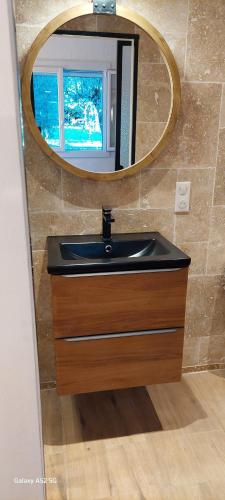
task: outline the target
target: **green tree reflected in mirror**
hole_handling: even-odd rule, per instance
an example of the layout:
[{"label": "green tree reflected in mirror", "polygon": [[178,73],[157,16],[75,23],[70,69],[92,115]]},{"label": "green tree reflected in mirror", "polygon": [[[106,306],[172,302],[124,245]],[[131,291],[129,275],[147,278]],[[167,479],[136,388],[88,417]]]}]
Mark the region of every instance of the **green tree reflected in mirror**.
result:
[{"label": "green tree reflected in mirror", "polygon": [[36,122],[43,137],[49,145],[54,148],[59,148],[60,146],[59,114],[58,95],[58,77],[57,73],[35,72],[33,75],[33,105]]},{"label": "green tree reflected in mirror", "polygon": [[103,74],[99,74],[69,71],[64,71],[63,79],[64,89],[64,120],[65,142],[65,150],[101,150],[103,147]]},{"label": "green tree reflected in mirror", "polygon": [[[63,70],[61,76],[59,71],[56,73],[48,73],[41,70],[33,72],[33,101],[35,117],[40,131],[49,146],[67,151],[80,151],[103,150],[103,135],[104,131],[103,120],[103,72],[86,72],[70,70]],[[62,78],[62,83],[60,86],[60,78]]]}]

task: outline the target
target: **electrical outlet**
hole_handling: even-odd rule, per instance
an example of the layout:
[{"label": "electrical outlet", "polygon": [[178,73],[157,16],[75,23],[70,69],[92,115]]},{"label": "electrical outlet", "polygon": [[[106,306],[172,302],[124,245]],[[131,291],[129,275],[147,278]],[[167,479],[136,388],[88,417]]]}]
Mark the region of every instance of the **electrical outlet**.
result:
[{"label": "electrical outlet", "polygon": [[176,213],[183,212],[189,212],[190,196],[190,188],[191,184],[189,180],[185,182],[177,182],[176,185],[175,206],[175,211]]}]

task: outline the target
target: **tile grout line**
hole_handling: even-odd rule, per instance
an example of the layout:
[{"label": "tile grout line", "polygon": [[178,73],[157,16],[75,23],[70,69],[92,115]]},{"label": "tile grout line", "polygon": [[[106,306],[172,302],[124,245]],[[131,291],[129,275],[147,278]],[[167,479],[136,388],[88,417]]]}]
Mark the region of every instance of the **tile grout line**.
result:
[{"label": "tile grout line", "polygon": [[187,56],[188,38],[189,25],[190,7],[190,0],[188,0],[187,12],[187,16],[186,33],[185,51],[184,64],[183,77],[183,81],[186,82],[186,78],[187,62]]},{"label": "tile grout line", "polygon": [[[65,215],[76,215],[82,212],[88,213],[92,212],[96,214],[101,213],[101,209],[100,207],[96,209],[89,208],[91,209],[85,209],[81,208],[75,209],[68,209],[61,212],[55,211],[42,210],[34,209],[29,211],[30,215],[45,215],[43,214],[50,215],[56,215],[60,216]],[[158,207],[146,207],[148,208],[142,207],[137,206],[135,207],[113,207],[113,211],[128,212],[128,211],[133,212],[139,212],[141,207],[141,210],[146,211],[168,211],[168,213],[173,213],[173,207],[168,208],[168,207],[164,208]]]},{"label": "tile grout line", "polygon": [[[172,164],[171,166],[159,166],[151,167],[153,169],[156,170],[188,170],[202,170],[213,169],[216,167],[209,165],[201,165],[189,164],[182,166]],[[146,167],[146,169],[149,168],[150,168],[150,167]]]},{"label": "tile grout line", "polygon": [[20,23],[16,22],[15,24],[16,28],[40,28],[40,30],[44,28],[44,27],[47,23],[45,21],[45,24],[34,24],[24,23]]},{"label": "tile grout line", "polygon": [[[174,211],[173,209],[174,215],[174,220],[173,237],[173,242],[175,245],[176,239],[176,233],[177,219],[177,215],[175,211],[175,205],[176,193],[176,189],[175,187],[175,192],[174,207]],[[176,169],[176,184],[178,181],[178,169]]]},{"label": "tile grout line", "polygon": [[212,211],[211,209],[215,206],[214,203],[215,188],[216,182],[216,178],[218,161],[219,145],[220,132],[220,128],[222,109],[223,88],[223,84],[220,84],[221,86],[220,108],[219,110],[218,131],[217,135],[216,156],[216,165],[214,171],[213,188],[212,192],[211,203],[209,209],[210,213],[209,218],[210,216],[209,225],[209,234],[207,247],[206,264],[206,275],[208,275],[209,255],[210,236],[211,230],[211,223]]},{"label": "tile grout line", "polygon": [[[221,275],[221,273],[207,274],[208,275],[200,273],[199,274],[193,273],[194,274],[190,274],[189,279],[196,278],[205,278],[210,277],[208,278],[213,277],[220,277]],[[200,241],[199,243],[201,243]]]},{"label": "tile grout line", "polygon": [[197,338],[199,339],[197,351],[197,356],[198,364],[200,364],[200,359],[201,345],[201,336]]},{"label": "tile grout line", "polygon": [[202,85],[206,84],[223,85],[224,82],[222,81],[218,81],[204,80],[206,81],[200,80],[182,80],[183,83],[200,84],[204,84]]},{"label": "tile grout line", "polygon": [[167,122],[165,121],[161,121],[157,120],[155,121],[151,121],[137,120],[137,123],[142,124],[162,124],[166,126]]},{"label": "tile grout line", "polygon": [[142,209],[141,202],[141,188],[142,178],[141,171],[140,169],[138,178],[139,180],[139,184],[138,188],[139,192],[139,205],[138,207],[140,211]]},{"label": "tile grout line", "polygon": [[60,194],[61,200],[60,207],[60,211],[63,212],[64,205],[63,194],[63,189],[62,182],[63,184],[62,176],[63,176],[62,172],[62,168],[61,167],[60,174]]}]

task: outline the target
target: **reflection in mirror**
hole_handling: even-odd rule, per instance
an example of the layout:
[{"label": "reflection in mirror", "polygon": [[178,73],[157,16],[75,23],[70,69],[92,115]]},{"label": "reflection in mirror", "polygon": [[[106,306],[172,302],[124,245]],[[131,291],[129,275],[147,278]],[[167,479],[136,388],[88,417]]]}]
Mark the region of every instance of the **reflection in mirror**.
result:
[{"label": "reflection in mirror", "polygon": [[77,18],[72,20],[51,35],[40,51],[34,65],[31,84],[31,96],[33,111],[37,125],[48,146],[69,163],[87,171],[102,172],[112,172],[126,168],[138,161],[152,149],[161,137],[169,116],[171,95],[169,74],[158,47],[148,35],[133,23],[113,16],[85,16],[85,31]]}]

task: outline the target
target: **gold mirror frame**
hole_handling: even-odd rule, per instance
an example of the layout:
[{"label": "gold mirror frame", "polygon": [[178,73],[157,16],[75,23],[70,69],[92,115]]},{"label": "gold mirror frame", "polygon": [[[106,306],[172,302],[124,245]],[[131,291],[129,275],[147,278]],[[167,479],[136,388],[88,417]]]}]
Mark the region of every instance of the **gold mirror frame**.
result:
[{"label": "gold mirror frame", "polygon": [[154,161],[165,146],[175,126],[177,120],[181,98],[180,79],[176,63],[173,55],[168,45],[162,36],[152,25],[136,12],[122,6],[117,6],[117,16],[124,18],[136,24],[150,36],[157,44],[162,54],[169,73],[171,85],[171,105],[169,115],[166,126],[160,139],[150,152],[139,161],[125,169],[109,173],[92,172],[86,171],[67,162],[51,149],[43,138],[36,124],[32,108],[30,89],[33,66],[41,48],[50,36],[62,25],[72,19],[89,14],[93,14],[93,4],[88,3],[86,4],[78,5],[63,12],[50,21],[40,32],[33,43],[29,51],[25,64],[22,79],[22,96],[24,115],[34,138],[41,148],[43,152],[53,160],[59,166],[72,173],[84,178],[102,181],[110,180],[111,181],[120,179],[135,174],[142,168],[149,165]]}]

